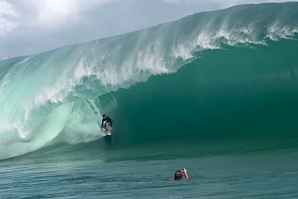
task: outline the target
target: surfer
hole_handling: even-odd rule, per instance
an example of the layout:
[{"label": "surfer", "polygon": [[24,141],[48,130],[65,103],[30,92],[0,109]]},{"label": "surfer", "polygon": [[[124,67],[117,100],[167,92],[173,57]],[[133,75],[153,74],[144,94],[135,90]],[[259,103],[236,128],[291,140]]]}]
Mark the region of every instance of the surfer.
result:
[{"label": "surfer", "polygon": [[186,169],[184,167],[182,170],[178,170],[176,171],[174,176],[174,180],[183,180],[182,173],[183,172],[185,177],[184,180],[189,179],[189,177]]},{"label": "surfer", "polygon": [[101,123],[101,128],[106,128],[104,129],[108,130],[107,128],[109,125],[112,130],[112,128],[113,122],[111,118],[105,114],[103,114],[102,125]]}]

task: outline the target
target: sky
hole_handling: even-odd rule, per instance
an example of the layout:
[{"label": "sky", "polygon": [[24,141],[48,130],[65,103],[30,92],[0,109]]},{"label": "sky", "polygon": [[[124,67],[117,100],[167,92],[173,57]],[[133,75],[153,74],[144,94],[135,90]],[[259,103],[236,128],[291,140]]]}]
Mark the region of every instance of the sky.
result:
[{"label": "sky", "polygon": [[81,43],[93,40],[117,35],[149,27],[166,22],[173,21],[192,14],[200,12],[221,9],[240,4],[274,2],[285,2],[285,0],[0,0],[0,58],[12,57],[35,54],[71,44],[77,43]]}]

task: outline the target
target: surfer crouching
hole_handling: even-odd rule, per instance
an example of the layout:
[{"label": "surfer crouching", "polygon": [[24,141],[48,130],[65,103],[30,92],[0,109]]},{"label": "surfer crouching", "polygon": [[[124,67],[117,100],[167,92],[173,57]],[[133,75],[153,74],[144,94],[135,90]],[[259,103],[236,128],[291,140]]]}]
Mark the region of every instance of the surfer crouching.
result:
[{"label": "surfer crouching", "polygon": [[112,130],[113,123],[113,120],[108,116],[105,114],[103,114],[102,125],[101,123],[101,128],[105,128],[107,131],[109,126]]}]

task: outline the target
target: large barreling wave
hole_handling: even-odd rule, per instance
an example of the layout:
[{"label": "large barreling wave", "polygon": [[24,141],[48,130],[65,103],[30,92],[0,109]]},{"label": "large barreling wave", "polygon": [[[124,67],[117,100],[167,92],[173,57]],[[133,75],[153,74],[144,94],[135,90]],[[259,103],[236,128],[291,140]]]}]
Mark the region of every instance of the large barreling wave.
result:
[{"label": "large barreling wave", "polygon": [[243,5],[216,11],[195,14],[180,20],[131,33],[81,44],[68,46],[35,55],[15,58],[0,61],[0,160],[24,154],[56,142],[73,144],[92,141],[101,137],[99,122],[103,112],[110,115],[115,119],[114,132],[115,136],[137,142],[159,139],[169,139],[179,136],[218,138],[248,135],[290,135],[297,130],[298,70],[297,54],[298,50],[298,3]]}]

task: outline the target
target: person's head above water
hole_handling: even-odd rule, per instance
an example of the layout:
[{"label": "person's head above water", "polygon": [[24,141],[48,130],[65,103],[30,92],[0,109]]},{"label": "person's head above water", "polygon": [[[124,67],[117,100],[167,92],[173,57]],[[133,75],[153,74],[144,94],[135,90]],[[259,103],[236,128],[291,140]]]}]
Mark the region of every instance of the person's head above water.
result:
[{"label": "person's head above water", "polygon": [[185,179],[188,179],[189,177],[186,169],[184,167],[182,170],[178,170],[176,171],[174,176],[174,180],[182,180],[183,179],[182,172],[184,173]]},{"label": "person's head above water", "polygon": [[174,178],[175,180],[179,180],[182,179],[182,172],[179,170],[178,169],[175,173]]},{"label": "person's head above water", "polygon": [[106,118],[106,114],[103,114],[103,118]]}]

